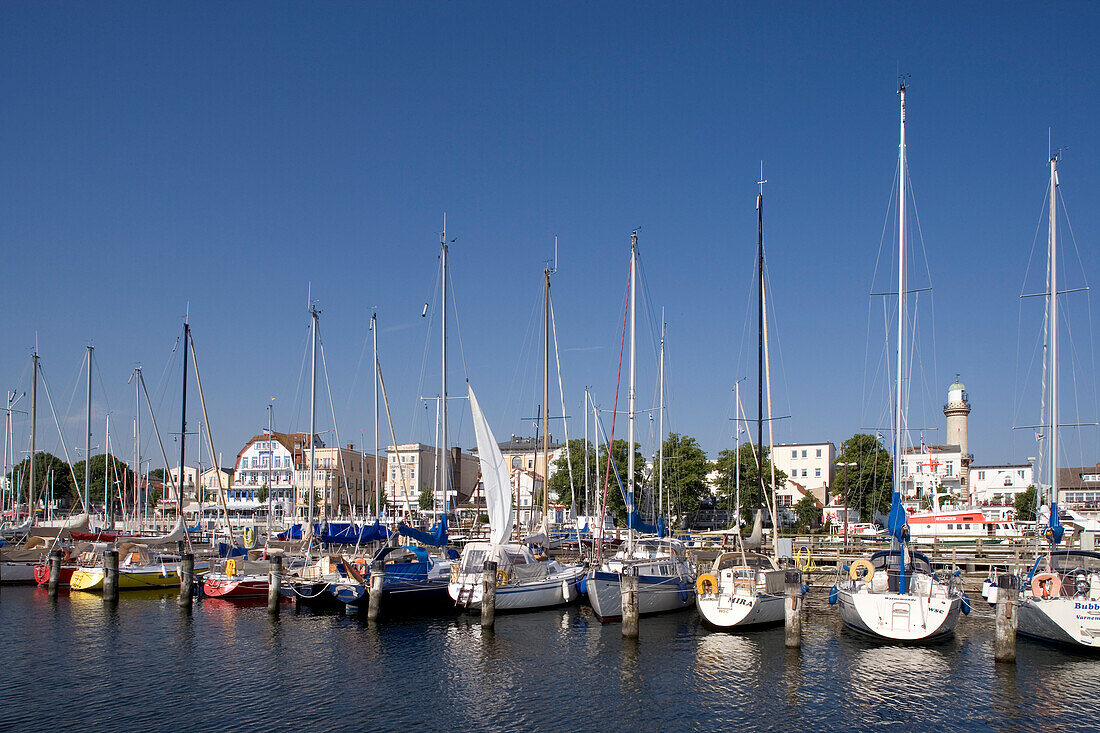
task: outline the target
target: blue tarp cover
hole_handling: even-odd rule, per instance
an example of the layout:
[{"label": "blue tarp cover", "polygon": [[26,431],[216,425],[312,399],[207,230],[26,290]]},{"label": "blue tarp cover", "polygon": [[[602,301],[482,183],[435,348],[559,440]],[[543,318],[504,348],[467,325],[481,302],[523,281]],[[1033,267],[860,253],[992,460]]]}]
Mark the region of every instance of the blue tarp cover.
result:
[{"label": "blue tarp cover", "polygon": [[398,525],[398,532],[403,535],[423,544],[433,546],[444,546],[449,543],[449,539],[447,527],[447,516],[444,514],[440,521],[427,532],[410,527],[402,523]]}]

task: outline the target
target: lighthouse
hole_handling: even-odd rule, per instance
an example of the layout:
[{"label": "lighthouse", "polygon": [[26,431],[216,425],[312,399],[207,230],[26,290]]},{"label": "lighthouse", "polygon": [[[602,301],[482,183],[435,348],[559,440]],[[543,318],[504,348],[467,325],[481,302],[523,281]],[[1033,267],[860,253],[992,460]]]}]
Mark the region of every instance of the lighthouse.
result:
[{"label": "lighthouse", "polygon": [[969,505],[970,501],[969,480],[969,467],[973,458],[968,451],[968,416],[971,410],[965,387],[956,374],[956,380],[949,386],[947,402],[943,409],[946,419],[946,443],[958,445],[961,453],[960,464],[960,498],[963,505]]}]

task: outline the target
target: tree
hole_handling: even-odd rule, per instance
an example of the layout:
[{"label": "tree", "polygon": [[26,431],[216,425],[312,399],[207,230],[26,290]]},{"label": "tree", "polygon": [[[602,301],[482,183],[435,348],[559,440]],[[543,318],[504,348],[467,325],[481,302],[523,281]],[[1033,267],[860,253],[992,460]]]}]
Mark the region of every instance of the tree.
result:
[{"label": "tree", "polygon": [[152,469],[148,474],[148,479],[150,482],[167,483],[169,482],[169,474],[165,469],[161,468]]},{"label": "tree", "polygon": [[[743,523],[751,522],[755,510],[767,505],[760,492],[759,475],[755,453],[755,447],[752,443],[746,442],[741,444],[737,452],[727,449],[720,451],[711,468],[718,473],[718,496],[729,500],[731,507],[737,494],[737,458],[740,453],[740,516]],[[772,487],[771,480],[772,466],[768,447],[764,445],[762,460],[764,483],[764,489],[769,493],[768,502],[770,502]],[[788,476],[782,470],[775,470],[775,489],[785,485]]]},{"label": "tree", "polygon": [[261,505],[266,504],[270,493],[269,485],[266,482],[262,485],[261,485],[257,491],[257,500]]},{"label": "tree", "polygon": [[123,488],[128,491],[132,491],[134,484],[134,474],[126,463],[115,456],[109,456],[109,464],[107,454],[93,455],[90,461],[82,461],[73,466],[77,481],[78,490],[83,491],[86,466],[90,465],[89,478],[90,501],[105,501],[105,478],[109,488],[111,501],[117,500],[118,492]]},{"label": "tree", "polygon": [[866,434],[855,434],[843,443],[836,460],[838,464],[851,463],[856,465],[838,466],[836,480],[840,497],[847,495],[847,505],[857,509],[863,518],[870,520],[877,514],[888,514],[892,498],[892,459],[889,453],[874,436]]},{"label": "tree", "polygon": [[[589,509],[594,513],[602,500],[606,483],[607,510],[618,524],[626,525],[626,506],[623,496],[628,489],[627,471],[628,463],[627,441],[617,438],[612,444],[610,473],[608,469],[608,453],[605,445],[599,446],[599,455],[589,443],[588,458],[589,485],[592,495]],[[549,482],[551,491],[555,491],[561,504],[573,503],[566,454],[563,450],[555,461],[556,470]],[[573,466],[573,483],[577,491],[577,508],[583,508],[584,466],[584,440],[570,440],[569,445],[570,455]],[[636,444],[634,445],[636,502],[639,501],[645,477],[645,461]]]},{"label": "tree", "polygon": [[[47,452],[42,451],[35,453],[35,491],[36,503],[47,498],[50,486],[52,472],[54,499],[63,505],[69,505],[75,501],[77,495],[73,488],[72,476],[68,464],[59,458]],[[9,485],[15,487],[18,494],[24,502],[28,499],[29,475],[29,459],[24,459],[7,474]]]},{"label": "tree", "polygon": [[706,481],[711,465],[705,453],[695,438],[671,432],[663,443],[663,463],[659,455],[655,462],[664,480],[664,490],[674,503],[678,514],[684,515],[696,510],[701,502],[708,498],[710,494]]},{"label": "tree", "polygon": [[[577,491],[576,503],[579,510],[583,510],[584,501],[585,471],[588,475],[588,484],[590,493],[597,484],[597,453],[594,447],[583,439],[573,439],[568,441],[567,448],[560,451],[553,464],[555,470],[549,479],[549,487],[552,496],[556,496],[559,503],[569,505],[574,503],[573,488]],[[588,448],[588,463],[585,467],[585,448],[587,442]],[[570,480],[570,462],[572,466],[572,486]]]},{"label": "tree", "polygon": [[1025,491],[1017,494],[1014,500],[1014,504],[1017,521],[1034,521],[1037,515],[1037,490],[1035,485],[1030,485]]},{"label": "tree", "polygon": [[426,486],[419,494],[419,509],[426,510],[432,509],[434,502],[434,496],[432,490]]},{"label": "tree", "polygon": [[794,506],[794,511],[797,521],[799,529],[803,531],[809,529],[819,523],[821,516],[821,512],[817,502],[811,494],[807,493]]}]

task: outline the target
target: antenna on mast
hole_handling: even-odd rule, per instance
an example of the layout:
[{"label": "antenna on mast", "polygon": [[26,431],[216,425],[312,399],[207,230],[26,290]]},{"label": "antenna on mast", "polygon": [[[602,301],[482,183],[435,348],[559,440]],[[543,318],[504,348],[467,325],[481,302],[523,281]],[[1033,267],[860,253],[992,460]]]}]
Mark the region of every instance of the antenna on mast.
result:
[{"label": "antenna on mast", "polygon": [[763,175],[763,162],[761,159],[760,164],[760,176],[757,182],[756,182],[759,188],[759,194],[762,195],[763,191],[763,185],[768,182]]}]

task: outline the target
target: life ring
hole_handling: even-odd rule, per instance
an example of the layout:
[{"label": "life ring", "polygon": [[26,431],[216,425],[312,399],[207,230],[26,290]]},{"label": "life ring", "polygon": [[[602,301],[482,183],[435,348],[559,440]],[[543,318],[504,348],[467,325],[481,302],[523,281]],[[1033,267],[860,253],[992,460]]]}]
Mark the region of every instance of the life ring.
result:
[{"label": "life ring", "polygon": [[[854,562],[851,566],[849,572],[850,578],[854,581],[862,580],[869,583],[875,574],[875,568],[867,559],[861,559]],[[861,570],[865,571],[865,575],[861,574]]]},{"label": "life ring", "polygon": [[1057,574],[1051,573],[1041,573],[1034,576],[1031,583],[1031,587],[1033,595],[1038,598],[1053,598],[1061,596],[1061,579]]},{"label": "life ring", "polygon": [[497,585],[505,585],[508,581],[508,574],[506,570],[502,569],[498,569],[496,574],[497,580]]},{"label": "life ring", "polygon": [[252,527],[248,527],[244,529],[243,537],[243,541],[247,547],[253,547],[255,539],[255,533]]},{"label": "life ring", "polygon": [[233,576],[237,574],[236,571],[237,571],[236,562],[234,559],[227,559],[225,566],[225,574],[228,576]]},{"label": "life ring", "polygon": [[717,592],[718,585],[718,581],[716,577],[709,573],[704,573],[697,578],[695,586],[697,593],[701,596],[710,595]]}]

